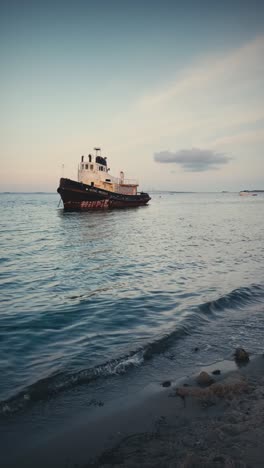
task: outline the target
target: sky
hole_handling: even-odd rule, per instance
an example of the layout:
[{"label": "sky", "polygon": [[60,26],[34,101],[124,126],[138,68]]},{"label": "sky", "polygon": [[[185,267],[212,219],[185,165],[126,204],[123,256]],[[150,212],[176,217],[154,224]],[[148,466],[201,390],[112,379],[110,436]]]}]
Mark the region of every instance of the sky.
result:
[{"label": "sky", "polygon": [[78,164],[82,155],[90,154],[95,146],[101,147],[103,155],[107,156],[112,176],[123,170],[127,178],[136,178],[143,190],[212,191],[254,189],[264,189],[264,1],[144,0],[63,0],[1,0],[0,7],[0,191],[42,191],[55,192],[61,176],[76,180]]}]

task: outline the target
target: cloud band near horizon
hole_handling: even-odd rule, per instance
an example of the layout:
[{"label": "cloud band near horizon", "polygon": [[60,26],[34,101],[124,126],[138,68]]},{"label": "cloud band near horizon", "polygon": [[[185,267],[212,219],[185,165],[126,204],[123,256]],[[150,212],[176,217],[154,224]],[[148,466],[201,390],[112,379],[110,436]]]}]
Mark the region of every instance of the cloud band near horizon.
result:
[{"label": "cloud band near horizon", "polygon": [[219,169],[221,165],[227,164],[232,158],[227,156],[222,153],[218,153],[208,149],[191,148],[193,149],[183,149],[175,152],[163,151],[154,154],[154,161],[159,163],[170,164],[179,164],[185,171],[196,172],[201,172],[209,170],[215,170]]}]

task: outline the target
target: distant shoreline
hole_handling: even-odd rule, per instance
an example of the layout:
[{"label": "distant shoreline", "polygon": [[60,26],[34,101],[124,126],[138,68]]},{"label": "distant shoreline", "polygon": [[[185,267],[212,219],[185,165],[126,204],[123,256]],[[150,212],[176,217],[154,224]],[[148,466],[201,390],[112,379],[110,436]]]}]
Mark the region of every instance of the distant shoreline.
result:
[{"label": "distant shoreline", "polygon": [[263,193],[264,191],[264,190],[242,190],[239,192],[254,193]]}]

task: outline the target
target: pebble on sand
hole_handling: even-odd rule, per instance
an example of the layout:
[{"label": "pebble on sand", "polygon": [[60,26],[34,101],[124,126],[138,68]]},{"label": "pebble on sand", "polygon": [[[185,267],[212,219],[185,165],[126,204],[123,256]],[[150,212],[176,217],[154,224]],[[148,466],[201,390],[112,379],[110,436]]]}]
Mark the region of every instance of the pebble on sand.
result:
[{"label": "pebble on sand", "polygon": [[240,347],[239,347],[235,349],[234,355],[235,361],[239,363],[244,363],[249,362],[249,356],[248,352],[244,349]]},{"label": "pebble on sand", "polygon": [[203,371],[197,376],[196,380],[199,385],[204,387],[212,385],[215,381],[214,380],[207,372]]},{"label": "pebble on sand", "polygon": [[171,382],[169,381],[164,381],[162,384],[163,387],[170,387],[171,386]]}]

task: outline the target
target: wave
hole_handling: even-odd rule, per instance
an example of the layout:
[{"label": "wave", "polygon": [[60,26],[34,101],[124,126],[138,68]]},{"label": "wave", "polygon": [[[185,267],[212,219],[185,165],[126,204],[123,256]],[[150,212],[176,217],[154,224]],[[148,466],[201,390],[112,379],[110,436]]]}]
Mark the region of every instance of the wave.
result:
[{"label": "wave", "polygon": [[256,302],[263,302],[264,298],[264,287],[260,285],[253,285],[249,287],[239,288],[213,301],[207,302],[191,308],[182,315],[178,323],[176,328],[137,349],[126,354],[116,359],[113,359],[95,367],[81,370],[73,373],[63,373],[55,374],[34,383],[5,401],[0,402],[0,414],[10,414],[22,409],[34,403],[47,400],[57,395],[74,387],[90,383],[100,379],[124,374],[133,368],[140,366],[157,355],[162,354],[166,351],[179,340],[191,334],[193,330],[206,320],[211,320],[218,314],[231,309],[239,309]]},{"label": "wave", "polygon": [[119,358],[108,361],[105,363],[92,368],[85,369],[71,374],[62,372],[37,381],[12,397],[0,403],[0,414],[8,414],[13,413],[39,401],[45,401],[57,395],[78,385],[88,384],[95,381],[100,378],[105,378],[111,376],[124,374],[129,368],[141,365],[144,360],[144,350],[137,350],[139,351],[129,353]]},{"label": "wave", "polygon": [[249,304],[258,302],[262,302],[264,298],[264,287],[258,284],[254,284],[249,287],[245,287],[236,289],[226,295],[223,296],[214,301],[207,302],[199,306],[200,312],[207,314],[209,313],[214,314],[214,313],[229,309],[235,309],[242,308]]}]

